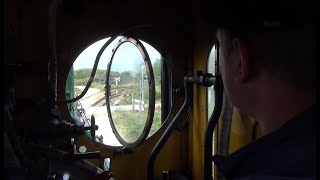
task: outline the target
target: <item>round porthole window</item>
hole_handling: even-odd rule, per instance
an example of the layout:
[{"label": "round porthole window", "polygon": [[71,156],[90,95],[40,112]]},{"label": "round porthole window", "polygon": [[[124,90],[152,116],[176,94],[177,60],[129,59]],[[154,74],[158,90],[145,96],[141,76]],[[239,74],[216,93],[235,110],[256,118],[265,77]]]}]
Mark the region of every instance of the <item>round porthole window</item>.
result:
[{"label": "round porthole window", "polygon": [[[99,61],[94,77],[89,77],[93,71],[96,57],[104,45],[110,38],[103,39],[94,43],[87,48],[78,56],[70,70],[67,78],[65,91],[66,95],[66,99],[72,99],[82,94],[90,78],[92,78],[92,83],[83,97],[77,101],[68,104],[69,113],[74,121],[84,123],[86,127],[91,125],[90,119],[91,115],[95,115],[96,125],[100,126],[96,133],[95,141],[101,143],[112,146],[120,146],[133,147],[150,137],[160,129],[170,111],[172,105],[171,96],[171,72],[169,67],[159,52],[149,44],[135,38],[119,36],[104,49]],[[91,138],[89,130],[86,134]]]}]

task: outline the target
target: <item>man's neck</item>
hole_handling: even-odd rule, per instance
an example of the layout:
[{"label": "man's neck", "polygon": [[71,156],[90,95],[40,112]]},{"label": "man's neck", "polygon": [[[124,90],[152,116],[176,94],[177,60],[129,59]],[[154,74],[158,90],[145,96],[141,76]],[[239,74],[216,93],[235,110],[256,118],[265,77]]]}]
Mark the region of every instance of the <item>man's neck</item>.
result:
[{"label": "man's neck", "polygon": [[269,80],[266,82],[260,84],[259,88],[257,88],[256,97],[257,98],[254,109],[253,113],[253,117],[257,120],[259,124],[262,129],[264,135],[268,134],[279,129],[283,125],[292,118],[301,113],[312,106],[316,104],[316,96],[306,90],[297,89],[284,86],[282,82],[279,82],[275,80]]}]

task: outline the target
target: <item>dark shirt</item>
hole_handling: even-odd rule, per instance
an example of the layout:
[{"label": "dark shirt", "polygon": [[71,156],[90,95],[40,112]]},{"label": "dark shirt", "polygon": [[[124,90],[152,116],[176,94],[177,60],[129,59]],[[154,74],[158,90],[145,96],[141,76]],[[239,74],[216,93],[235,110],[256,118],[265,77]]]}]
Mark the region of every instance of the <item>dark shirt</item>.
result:
[{"label": "dark shirt", "polygon": [[223,156],[215,155],[213,158],[214,163],[222,175],[228,179],[238,178],[243,179],[260,179],[258,178],[245,178],[248,177],[292,177],[297,178],[316,177],[316,105],[291,119],[278,130],[260,138],[251,144],[245,146],[233,153],[227,156]]}]

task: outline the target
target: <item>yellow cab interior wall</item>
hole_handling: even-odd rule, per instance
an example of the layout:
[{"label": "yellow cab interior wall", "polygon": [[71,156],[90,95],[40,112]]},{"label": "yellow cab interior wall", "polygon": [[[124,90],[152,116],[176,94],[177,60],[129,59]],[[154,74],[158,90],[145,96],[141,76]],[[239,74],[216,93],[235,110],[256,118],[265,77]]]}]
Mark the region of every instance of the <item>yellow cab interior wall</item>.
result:
[{"label": "yellow cab interior wall", "polygon": [[[134,153],[125,155],[114,156],[113,152],[111,147],[107,148],[100,144],[96,143],[93,145],[87,137],[82,136],[77,139],[79,145],[84,145],[88,147],[88,151],[100,150],[103,157],[105,158],[109,157],[111,160],[111,169],[115,178],[120,180],[123,179],[147,179],[147,162],[153,146],[158,139],[161,134],[159,133],[140,146],[135,149]],[[181,137],[178,133],[174,133],[172,136],[164,146],[160,153],[155,162],[155,173],[154,173],[156,177],[161,177],[161,172],[164,171],[170,170],[183,172],[183,168],[182,164],[185,163],[184,159],[186,159],[181,151]],[[99,163],[96,161],[90,161],[94,163]],[[163,132],[161,129],[159,132]]]},{"label": "yellow cab interior wall", "polygon": [[237,150],[243,146],[250,143],[252,140],[252,135],[253,119],[249,116],[240,112],[235,106],[233,109],[231,128],[230,132],[229,149],[229,153],[231,153]]},{"label": "yellow cab interior wall", "polygon": [[[254,123],[254,119],[250,116],[241,112],[238,108],[234,107],[233,108],[232,120],[230,134],[229,149],[229,153],[232,153],[244,146],[252,142],[252,128]],[[262,133],[260,128],[258,125],[257,130],[256,138],[261,137]]]},{"label": "yellow cab interior wall", "polygon": [[[194,109],[193,110],[194,116],[192,120],[192,125],[190,126],[191,132],[191,137],[192,149],[191,154],[192,168],[193,172],[192,175],[192,179],[203,179],[204,175],[203,171],[204,167],[204,141],[205,133],[207,118],[207,105],[206,87],[198,86],[194,85],[194,89],[193,104]],[[199,23],[197,26],[195,38],[194,63],[193,64],[194,68],[193,74],[196,75],[198,71],[206,72],[207,61],[209,56],[210,51],[213,45],[213,42],[209,33],[204,25]]]}]

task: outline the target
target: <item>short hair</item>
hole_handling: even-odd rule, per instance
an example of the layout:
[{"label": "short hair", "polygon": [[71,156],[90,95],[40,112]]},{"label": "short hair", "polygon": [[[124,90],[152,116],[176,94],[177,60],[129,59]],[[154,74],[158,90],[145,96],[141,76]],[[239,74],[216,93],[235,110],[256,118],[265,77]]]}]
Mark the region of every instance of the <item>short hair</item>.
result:
[{"label": "short hair", "polygon": [[245,32],[237,33],[239,32],[226,29],[224,33],[226,36],[226,55],[230,54],[233,49],[232,39],[236,37],[242,38],[244,40],[248,47],[249,52],[254,59],[253,64],[253,74],[256,74],[264,70],[275,76],[291,86],[302,88],[314,89],[316,82],[316,68],[315,35],[315,29],[307,27],[302,27],[298,28],[292,28],[273,31]]},{"label": "short hair", "polygon": [[[278,77],[289,85],[301,88],[315,89],[316,79],[315,24],[316,24],[315,5],[314,1],[310,1],[306,0],[302,2],[288,1],[263,0],[259,1],[249,0],[231,2],[227,0],[214,1],[204,0],[204,5],[202,11],[205,19],[211,30],[216,30],[220,28],[224,29],[230,40],[236,37],[242,38],[248,46],[250,52],[255,59],[254,69],[258,72],[263,68]],[[232,50],[232,41],[227,49]]]}]

